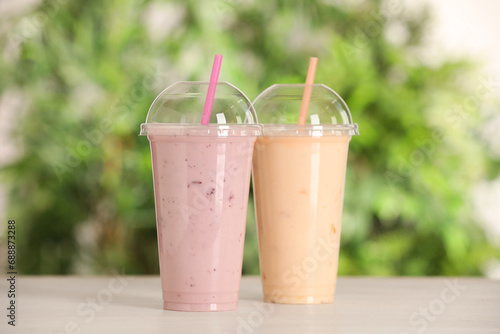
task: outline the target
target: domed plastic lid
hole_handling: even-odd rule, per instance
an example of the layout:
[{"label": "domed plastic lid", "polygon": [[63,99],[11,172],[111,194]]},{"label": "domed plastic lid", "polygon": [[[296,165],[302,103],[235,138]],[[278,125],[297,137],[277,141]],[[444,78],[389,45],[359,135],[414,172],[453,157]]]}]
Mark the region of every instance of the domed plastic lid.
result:
[{"label": "domed plastic lid", "polygon": [[146,120],[141,126],[140,135],[195,135],[250,136],[261,135],[261,125],[257,125],[257,117],[254,109],[249,99],[236,87],[226,82],[218,82],[215,94],[209,125],[201,125],[201,121],[209,84],[209,82],[177,82],[168,87],[160,93],[150,107]]},{"label": "domed plastic lid", "polygon": [[264,126],[264,135],[283,136],[330,136],[359,135],[358,125],[353,122],[348,106],[340,96],[330,88],[322,84],[314,84],[313,87],[305,125],[297,125],[305,86],[304,84],[275,84],[264,91],[254,100],[254,107],[257,112],[260,121]]}]

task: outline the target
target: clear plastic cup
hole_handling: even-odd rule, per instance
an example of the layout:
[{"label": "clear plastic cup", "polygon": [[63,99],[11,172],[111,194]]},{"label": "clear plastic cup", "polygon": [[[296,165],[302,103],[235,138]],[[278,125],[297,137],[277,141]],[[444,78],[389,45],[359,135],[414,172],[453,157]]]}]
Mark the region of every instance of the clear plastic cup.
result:
[{"label": "clear plastic cup", "polygon": [[258,138],[255,147],[253,163],[253,188],[256,211],[261,277],[265,302],[300,304],[333,303],[334,297],[338,264],[342,209],[348,147],[351,137],[359,134],[357,125],[353,123],[348,107],[338,94],[326,86],[319,84],[313,85],[306,125],[297,124],[305,84],[292,85],[273,85],[260,94],[254,102],[254,107],[263,126],[264,135]]},{"label": "clear plastic cup", "polygon": [[178,82],[165,89],[152,104],[145,123],[141,125],[141,135],[147,135],[151,148],[161,277],[164,305],[164,309],[183,311],[215,311],[234,310],[237,305],[241,273],[252,156],[255,140],[261,133],[261,126],[257,124],[255,112],[248,98],[237,88],[225,82],[218,82],[209,125],[200,125],[209,82]]}]

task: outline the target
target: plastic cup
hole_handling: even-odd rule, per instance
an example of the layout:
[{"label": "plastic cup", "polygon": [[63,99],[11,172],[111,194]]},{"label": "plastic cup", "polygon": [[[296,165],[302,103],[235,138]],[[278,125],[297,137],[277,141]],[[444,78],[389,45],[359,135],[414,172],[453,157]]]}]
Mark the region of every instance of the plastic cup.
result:
[{"label": "plastic cup", "polygon": [[234,310],[237,305],[241,273],[252,156],[255,140],[261,133],[261,126],[257,124],[254,110],[248,98],[234,86],[224,82],[218,82],[209,126],[200,124],[209,82],[178,82],[165,89],[156,99],[149,110],[146,122],[141,125],[141,135],[147,135],[150,142],[154,185],[160,268],[164,305],[164,309],[182,311],[215,311]]},{"label": "plastic cup", "polygon": [[339,95],[329,88],[320,84],[313,85],[306,125],[296,125],[304,88],[303,84],[293,85],[274,85],[262,92],[253,103],[263,127],[264,135],[258,138],[255,147],[253,163],[253,186],[256,211],[261,277],[265,302],[300,304],[332,303],[334,299],[338,262],[342,210],[348,146],[352,135],[359,135],[357,125],[353,124],[348,107]]}]

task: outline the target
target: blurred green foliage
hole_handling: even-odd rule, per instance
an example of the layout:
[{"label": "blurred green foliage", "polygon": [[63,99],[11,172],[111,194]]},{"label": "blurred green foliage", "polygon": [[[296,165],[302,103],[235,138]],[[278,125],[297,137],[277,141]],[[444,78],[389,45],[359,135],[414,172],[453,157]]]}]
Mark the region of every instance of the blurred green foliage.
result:
[{"label": "blurred green foliage", "polygon": [[[10,32],[0,37],[6,55],[0,61],[0,93],[22,95],[21,122],[14,135],[21,137],[22,157],[2,169],[2,182],[9,186],[9,216],[18,221],[19,270],[25,274],[105,273],[114,268],[130,274],[158,273],[158,262],[150,156],[147,138],[137,136],[151,102],[162,89],[178,80],[208,80],[214,53],[225,55],[220,78],[238,86],[252,99],[273,83],[303,83],[310,55],[320,57],[316,81],[330,86],[344,97],[362,134],[351,141],[346,186],[339,274],[354,275],[481,275],[484,262],[499,255],[498,245],[490,245],[474,218],[468,195],[476,181],[494,177],[500,163],[489,159],[475,130],[480,125],[479,98],[472,107],[465,100],[480,84],[475,75],[475,65],[466,61],[445,61],[439,64],[426,65],[424,39],[431,17],[426,9],[406,11],[399,2],[366,1],[356,6],[341,6],[318,0],[306,1],[225,0],[207,1],[96,1],[52,1],[45,1],[22,17],[10,18]],[[244,274],[258,274],[257,244],[252,198],[249,207],[244,263]]]}]

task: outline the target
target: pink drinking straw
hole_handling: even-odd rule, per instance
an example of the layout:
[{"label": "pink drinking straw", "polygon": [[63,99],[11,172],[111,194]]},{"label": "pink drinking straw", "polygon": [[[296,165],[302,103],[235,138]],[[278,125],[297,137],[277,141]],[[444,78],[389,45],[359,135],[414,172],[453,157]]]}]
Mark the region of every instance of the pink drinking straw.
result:
[{"label": "pink drinking straw", "polygon": [[216,90],[219,75],[221,66],[222,59],[223,55],[215,55],[213,66],[211,74],[210,80],[203,113],[201,123],[203,125],[208,125],[210,118]]},{"label": "pink drinking straw", "polygon": [[298,125],[305,125],[307,117],[308,109],[312,92],[314,81],[315,74],[318,60],[319,59],[315,57],[311,57],[310,60],[308,71],[306,79],[304,91],[302,101],[301,108],[299,116]]}]

